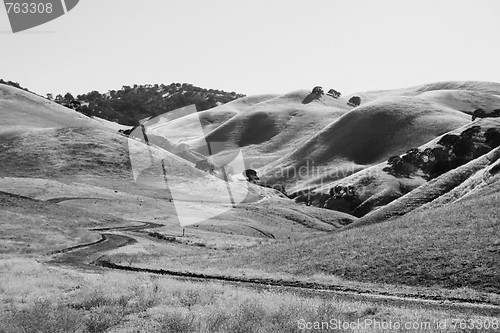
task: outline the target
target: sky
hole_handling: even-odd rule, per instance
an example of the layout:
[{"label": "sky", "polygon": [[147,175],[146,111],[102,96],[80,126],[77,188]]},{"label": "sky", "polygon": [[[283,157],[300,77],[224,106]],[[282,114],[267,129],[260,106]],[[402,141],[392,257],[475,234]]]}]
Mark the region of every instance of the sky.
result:
[{"label": "sky", "polygon": [[280,94],[321,85],[327,90],[333,88],[345,94],[371,90],[402,88],[432,82],[452,80],[475,80],[500,82],[500,0],[490,0],[251,0],[80,0],[79,4],[68,13],[52,21],[24,32],[12,34],[5,9],[0,6],[0,78],[17,82],[38,94],[71,92],[76,95],[94,90],[102,92],[118,89],[125,85],[181,82],[207,88],[219,89],[251,95],[260,94]]}]

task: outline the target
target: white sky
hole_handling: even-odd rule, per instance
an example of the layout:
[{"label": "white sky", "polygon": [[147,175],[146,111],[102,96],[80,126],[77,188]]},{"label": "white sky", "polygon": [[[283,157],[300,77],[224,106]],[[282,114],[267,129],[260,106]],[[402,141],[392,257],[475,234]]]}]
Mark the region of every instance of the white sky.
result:
[{"label": "white sky", "polygon": [[444,80],[478,80],[500,82],[500,1],[496,0],[365,0],[266,0],[134,0],[82,0],[73,10],[58,19],[25,32],[12,34],[5,9],[0,6],[0,78],[15,81],[39,94],[71,92],[75,94],[96,90],[103,92],[134,84],[184,82],[207,88],[220,89],[248,94],[284,93],[299,89],[310,89],[317,84],[346,93],[370,90],[398,88]]}]

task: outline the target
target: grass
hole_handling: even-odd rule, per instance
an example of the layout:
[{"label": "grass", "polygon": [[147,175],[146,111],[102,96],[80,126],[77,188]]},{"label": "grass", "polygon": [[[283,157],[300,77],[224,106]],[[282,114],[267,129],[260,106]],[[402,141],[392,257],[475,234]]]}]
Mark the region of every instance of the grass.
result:
[{"label": "grass", "polygon": [[312,282],[343,284],[348,281],[362,285],[397,286],[408,287],[416,293],[443,293],[460,298],[497,301],[500,290],[500,263],[498,259],[500,226],[499,194],[494,192],[438,208],[418,211],[391,221],[323,236],[288,242],[273,242],[242,249],[235,248],[230,251],[218,251],[176,252],[171,255],[165,250],[148,248],[150,254],[144,255],[133,265],[142,267],[187,270],[203,273],[237,276],[282,278]]},{"label": "grass", "polygon": [[301,178],[294,173],[305,175],[305,179],[319,178],[318,184],[349,176],[349,171],[357,171],[361,168],[380,163],[393,155],[402,153],[411,148],[420,146],[442,134],[462,126],[469,122],[469,118],[461,112],[437,105],[418,98],[406,97],[393,97],[389,99],[382,99],[364,104],[352,110],[336,120],[325,124],[323,128],[299,145],[295,146],[293,151],[266,167],[265,172],[261,178],[270,182],[286,182],[292,188],[286,188],[291,192],[296,192],[307,189],[297,181]]},{"label": "grass", "polygon": [[0,133],[4,132],[23,131],[36,129],[66,126],[82,127],[93,127],[97,128],[102,127],[99,123],[75,111],[53,102],[51,102],[37,95],[4,85],[0,85],[0,119],[2,119],[0,126]]},{"label": "grass", "polygon": [[130,178],[130,163],[125,138],[111,133],[106,130],[91,128],[63,128],[61,129],[49,129],[23,134],[15,134],[3,135],[0,145],[0,169],[3,175],[18,177],[41,177],[51,179],[62,176],[75,175],[119,176],[125,179]]},{"label": "grass", "polygon": [[0,254],[40,255],[69,246],[96,241],[101,238],[98,234],[89,232],[86,228],[94,227],[104,223],[118,223],[122,221],[110,216],[93,214],[76,209],[38,201],[6,193],[0,191],[0,227],[2,231],[0,238]]},{"label": "grass", "polygon": [[429,286],[439,286],[450,289],[468,287],[479,291],[496,293],[500,293],[500,263],[498,259],[500,226],[498,200],[500,195],[495,194],[427,211],[421,211],[389,222],[360,229],[349,230],[338,234],[300,242],[296,244],[282,244],[255,250],[232,259],[231,264],[237,266],[264,267],[269,271],[283,271],[301,276],[317,273],[340,276],[346,279],[361,281],[408,285]]},{"label": "grass", "polygon": [[[175,209],[172,202],[166,202],[164,198],[171,198],[171,194],[165,186],[164,177],[161,168],[152,168],[145,171],[135,182],[133,178],[126,138],[97,129],[85,128],[65,128],[63,129],[50,129],[32,133],[4,135],[0,143],[0,176],[5,176],[0,181],[7,191],[43,200],[63,197],[74,198],[80,196],[81,200],[64,201],[61,205],[83,209],[93,213],[98,212],[129,220],[155,221],[167,224],[174,233],[182,232],[175,217]],[[260,238],[267,233],[277,238],[302,238],[306,235],[331,231],[341,226],[340,222],[352,220],[349,216],[296,205],[284,207],[282,202],[273,202],[269,204],[242,205],[238,210],[231,210],[200,227],[208,233],[241,235],[256,238]],[[209,199],[226,201],[227,194],[225,184],[214,177],[209,178],[205,173],[195,168],[185,161],[154,148],[156,167],[161,166],[158,157],[165,158],[174,184],[177,180],[184,185],[182,192],[191,200],[198,200],[205,195]],[[213,181],[213,185],[224,190],[217,196],[209,191],[199,191],[206,183],[207,179]],[[251,186],[247,201],[255,201],[263,196],[260,187]],[[217,205],[197,204],[195,213],[217,212]],[[136,148],[146,148],[142,144],[135,142]]]},{"label": "grass", "polygon": [[[447,318],[470,319],[467,315],[410,307],[394,308],[366,303],[333,299],[326,295],[320,298],[311,295],[280,293],[268,290],[255,290],[212,283],[196,283],[132,273],[86,273],[47,266],[29,258],[43,259],[46,252],[97,239],[98,235],[89,233],[84,229],[104,224],[119,224],[136,219],[165,221],[166,226],[147,238],[146,234],[134,233],[139,243],[109,253],[110,258],[134,258],[134,266],[162,268],[171,264],[181,269],[209,270],[221,274],[263,277],[282,276],[309,281],[316,279],[333,283],[351,280],[353,284],[371,283],[418,287],[425,292],[434,287],[454,289],[458,294],[479,299],[490,293],[500,293],[498,191],[444,207],[418,211],[392,221],[331,235],[348,217],[310,207],[290,206],[280,201],[244,205],[197,227],[188,228],[185,240],[178,242],[180,229],[172,219],[173,206],[153,189],[133,187],[126,139],[97,129],[66,128],[45,130],[32,133],[2,135],[0,142],[0,176],[57,179],[62,184],[43,185],[34,192],[35,181],[29,179],[17,188],[49,198],[74,195],[103,198],[95,201],[75,200],[56,205],[0,193],[0,324],[0,332],[264,332],[299,332],[298,321],[322,323],[331,319],[347,321],[364,320],[433,322]],[[298,145],[302,139],[296,132],[302,127],[311,135],[321,117],[329,118],[324,105],[310,111],[297,113],[286,106],[275,113],[289,129],[261,147],[247,146],[246,152],[274,158]],[[181,179],[200,172],[178,163],[177,168]],[[332,125],[321,132],[327,142],[340,136],[350,140],[350,134],[329,136]],[[355,112],[342,122],[354,117],[370,118],[369,114]],[[434,120],[432,115],[423,120],[422,131]],[[368,120],[365,130],[372,134],[373,124]],[[365,153],[354,146],[352,154]],[[328,149],[317,152],[320,160]],[[390,113],[399,114],[397,104]],[[174,167],[178,160],[173,158],[169,160]],[[66,192],[73,185],[75,193]],[[16,177],[11,183],[16,188]]]},{"label": "grass", "polygon": [[[0,259],[0,311],[0,333],[35,332],[221,332],[301,332],[300,323],[330,323],[334,321],[351,322],[370,320],[382,322],[420,323],[442,321],[450,317],[462,319],[488,319],[485,317],[472,317],[451,312],[402,307],[398,309],[369,303],[337,300],[328,296],[321,297],[242,288],[211,283],[186,282],[143,274],[132,274],[109,272],[98,274],[90,274],[49,267],[27,259]],[[383,332],[386,330],[369,328],[366,332]],[[441,332],[436,329],[415,331],[417,332]],[[339,332],[355,332],[348,328]],[[453,333],[466,330],[448,330]],[[310,332],[322,331],[318,329]]]}]

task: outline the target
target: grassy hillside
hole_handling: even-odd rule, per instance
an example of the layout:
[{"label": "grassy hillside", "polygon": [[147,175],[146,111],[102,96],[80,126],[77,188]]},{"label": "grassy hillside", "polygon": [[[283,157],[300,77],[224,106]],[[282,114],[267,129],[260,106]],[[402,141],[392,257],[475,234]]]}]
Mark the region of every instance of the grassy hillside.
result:
[{"label": "grassy hillside", "polygon": [[[200,135],[206,135],[233,117],[240,113],[257,104],[275,97],[274,95],[257,95],[259,96],[244,97],[213,108],[173,119],[168,118],[169,113],[154,118],[145,123],[148,132],[155,135],[167,137],[177,143],[188,143],[193,140],[200,139]],[[203,129],[203,133],[200,133],[200,124]]]},{"label": "grassy hillside", "polygon": [[[249,166],[255,169],[277,159],[293,149],[322,128],[327,124],[337,119],[351,108],[344,103],[330,97],[326,96],[308,101],[309,92],[304,90],[294,92],[263,101],[254,105],[239,113],[207,134],[205,139],[210,142],[223,142],[233,148],[241,148]],[[201,140],[192,146],[196,149],[201,149],[205,146]]]},{"label": "grassy hillside", "polygon": [[16,255],[29,256],[44,255],[49,252],[74,245],[96,241],[100,236],[86,229],[106,224],[120,225],[123,221],[110,215],[93,213],[69,207],[62,207],[58,205],[19,196],[4,192],[0,192],[0,228],[2,232],[0,239],[0,255]]},{"label": "grassy hillside", "polygon": [[[422,85],[405,88],[391,90],[373,91],[358,94],[368,101],[381,98],[397,96],[403,96],[424,97],[428,95],[451,97],[451,101],[449,98],[441,98],[443,105],[451,107],[456,97],[465,96],[481,96],[481,99],[461,99],[460,104],[468,106],[464,110],[470,109],[474,110],[476,108],[476,103],[483,103],[483,107],[488,109],[495,105],[489,102],[496,103],[495,95],[500,95],[500,83],[481,81],[442,81]],[[493,98],[484,100],[484,97]]]},{"label": "grassy hillside", "polygon": [[[257,241],[269,234],[276,238],[302,238],[308,235],[320,234],[334,230],[356,219],[344,214],[322,211],[315,213],[318,209],[298,206],[285,209],[280,201],[272,201],[279,196],[276,192],[237,180],[230,183],[233,196],[239,195],[245,202],[254,204],[232,209],[223,208],[229,203],[227,197],[227,184],[215,175],[196,169],[194,164],[168,152],[104,130],[91,128],[64,128],[43,130],[21,134],[4,134],[0,143],[0,186],[5,191],[43,200],[62,200],[62,205],[95,212],[108,213],[116,217],[132,221],[148,221],[163,223],[168,234],[178,235],[182,233],[176,215],[176,207],[172,201],[172,186],[176,186],[176,202],[188,205],[191,213],[197,216],[209,215],[209,221],[193,229],[192,235],[196,239],[205,237],[214,238],[229,234],[239,237],[253,237],[250,243]],[[168,175],[166,181],[162,168],[162,161]]]},{"label": "grassy hillside", "polygon": [[[314,184],[318,185],[322,183],[345,177],[367,166],[382,162],[392,155],[399,154],[413,147],[417,147],[431,140],[440,135],[469,123],[469,117],[461,112],[422,100],[408,97],[394,97],[366,103],[354,109],[324,128],[293,151],[275,162],[266,168],[264,177],[271,182],[282,181],[289,183],[290,191],[297,191]],[[306,176],[296,177],[297,170],[306,169]]]},{"label": "grassy hillside", "polygon": [[327,280],[334,281],[338,279],[364,282],[429,287],[441,287],[450,289],[467,288],[481,292],[496,293],[500,292],[500,263],[498,259],[500,244],[498,238],[500,227],[498,200],[500,199],[498,191],[490,194],[486,191],[481,194],[460,202],[432,209],[420,210],[387,222],[339,232],[331,235],[289,243],[266,245],[253,249],[214,258],[184,258],[184,262],[198,268],[238,272],[243,271],[249,274],[291,275],[298,279],[314,280],[315,276],[324,276]]},{"label": "grassy hillside", "polygon": [[[414,190],[430,181],[430,176],[420,168],[409,166],[411,172],[407,174],[396,174],[390,170],[390,164],[385,160],[384,162],[360,171],[339,180],[328,181],[328,179],[323,179],[323,183],[312,191],[307,191],[298,195],[294,200],[302,202],[310,201],[312,205],[331,209],[344,211],[360,217],[374,210],[379,209],[372,217],[363,220],[373,219],[377,216],[376,221],[383,221],[386,217],[394,215],[401,215],[407,212],[408,207],[414,207],[434,199],[458,185],[479,168],[483,168],[485,164],[479,161],[471,162],[471,166],[476,164],[476,167],[465,167],[457,171],[451,171],[442,177],[441,186],[437,186],[429,183],[420,190]],[[479,131],[473,138],[475,150],[483,154],[492,148],[485,145],[484,133],[489,130],[500,128],[500,121],[493,118],[486,118],[474,122],[437,137],[418,148],[421,153],[428,149],[443,148],[438,143],[444,136],[457,135],[480,126]],[[337,186],[345,187],[350,186],[353,192],[350,201],[335,199],[330,192]],[[470,156],[461,162],[462,165],[474,158]],[[400,200],[391,205],[387,204],[403,196]],[[429,194],[436,192],[435,196]]]},{"label": "grassy hillside", "polygon": [[[433,180],[424,184],[407,194],[392,202],[365,216],[349,227],[355,227],[382,222],[397,216],[403,215],[419,207],[436,199],[442,202],[446,202],[439,198],[444,195],[450,195],[450,192],[465,182],[469,178],[477,173],[491,173],[486,168],[495,163],[500,157],[500,149],[498,148],[489,153],[462,166],[452,170]],[[446,201],[451,201],[451,198]]]},{"label": "grassy hillside", "polygon": [[23,132],[28,130],[69,126],[74,127],[82,127],[105,128],[100,123],[75,111],[62,106],[34,94],[8,85],[0,84],[0,134],[11,132]]},{"label": "grassy hillside", "polygon": [[124,177],[130,177],[130,163],[127,148],[127,139],[109,132],[108,129],[67,127],[65,128],[40,130],[34,133],[30,132],[19,134],[3,134],[0,143],[0,173],[4,176],[54,178],[65,176],[92,175],[108,177],[118,174]]},{"label": "grassy hillside", "polygon": [[[471,112],[480,107],[489,110],[495,108],[499,100],[500,93],[499,84],[484,82],[442,82],[397,90],[368,92],[355,94],[361,96],[361,106],[354,108],[346,103],[353,94],[336,99],[329,96],[313,97],[308,91],[302,90],[279,96],[256,96],[237,100],[223,106],[172,120],[166,119],[148,129],[152,134],[167,138],[174,143],[181,142],[200,153],[207,154],[205,142],[220,143],[222,150],[217,150],[216,159],[222,163],[230,161],[232,155],[227,149],[242,149],[248,168],[259,169],[260,177],[269,183],[286,183],[288,194],[340,179],[383,161],[393,155],[400,154],[411,148],[420,146],[438,136],[469,123]],[[203,132],[199,127],[201,122]]]},{"label": "grassy hillside", "polygon": [[[412,322],[477,319],[487,307],[454,308],[453,304],[422,303],[347,293],[313,292],[296,288],[292,296],[286,288],[254,285],[244,290],[240,284],[234,286],[172,279],[135,272],[87,271],[81,266],[59,266],[51,252],[101,239],[91,228],[154,223],[155,229],[106,231],[128,237],[128,246],[106,250],[72,251],[70,255],[90,262],[98,258],[127,266],[233,276],[240,279],[267,278],[334,285],[338,288],[395,294],[453,297],[500,304],[500,172],[500,147],[479,158],[474,154],[486,145],[484,130],[498,127],[499,120],[484,119],[471,123],[469,113],[477,107],[491,109],[498,101],[500,85],[476,82],[447,82],[391,91],[361,93],[362,105],[356,108],[345,104],[350,96],[311,98],[306,90],[279,96],[255,96],[236,100],[218,107],[175,119],[168,113],[145,122],[146,130],[155,141],[149,147],[142,136],[132,137],[115,134],[120,125],[99,119],[91,119],[26,92],[0,85],[0,250],[0,332],[40,331],[55,332],[129,332],[142,331],[195,332],[296,332],[298,321],[365,320]],[[322,196],[337,184],[353,186],[374,213],[362,219],[337,211],[299,204],[270,189],[251,184],[238,175],[231,177],[231,193],[245,200],[234,206],[226,200],[228,184],[221,179],[221,172],[203,172],[193,161],[153,145],[163,138],[170,151],[182,144],[196,150],[187,157],[202,156],[205,135],[210,141],[223,141],[228,148],[241,148],[251,168],[267,167],[266,180],[284,182],[297,191],[312,186]],[[459,133],[475,125],[481,126],[468,163],[431,179],[419,169],[405,175],[387,172],[387,157],[418,147],[434,147],[445,132]],[[182,204],[192,216],[208,216],[203,223],[182,228],[178,223]],[[270,171],[309,167],[308,162],[316,164],[313,174],[273,176]],[[231,150],[216,151],[219,161],[235,157]],[[130,88],[131,93],[141,93],[142,87]],[[440,332],[433,327],[419,331]]]}]

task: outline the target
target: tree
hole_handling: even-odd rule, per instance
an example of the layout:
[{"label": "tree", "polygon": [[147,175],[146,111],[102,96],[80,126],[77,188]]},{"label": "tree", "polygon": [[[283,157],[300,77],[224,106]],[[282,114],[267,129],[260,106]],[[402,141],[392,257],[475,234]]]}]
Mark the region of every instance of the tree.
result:
[{"label": "tree", "polygon": [[402,160],[403,162],[411,164],[415,166],[415,167],[419,167],[423,164],[422,157],[422,152],[417,148],[416,148],[408,150],[404,156],[403,154]]},{"label": "tree", "polygon": [[498,129],[494,128],[489,128],[484,134],[485,139],[485,144],[491,147],[491,148],[495,148],[499,146],[500,146],[500,132]]},{"label": "tree", "polygon": [[433,178],[438,176],[450,170],[451,169],[450,162],[450,157],[449,152],[441,148],[433,148],[431,152],[431,157],[430,159],[432,167],[430,169],[430,176]]},{"label": "tree", "polygon": [[52,101],[53,99],[53,94],[51,93],[47,93],[46,95],[48,100]]},{"label": "tree", "polygon": [[256,171],[252,169],[248,169],[244,171],[243,174],[246,178],[248,182],[256,183],[256,182],[260,180],[258,176]]},{"label": "tree", "polygon": [[354,96],[350,98],[347,104],[351,106],[355,106],[355,107],[360,105],[361,102],[361,98],[358,96]]},{"label": "tree", "polygon": [[486,117],[486,112],[482,109],[476,109],[473,113],[472,117],[472,121],[473,121],[477,118],[482,118]]},{"label": "tree", "polygon": [[402,160],[400,156],[396,155],[397,156],[393,156],[389,158],[387,162],[389,165],[393,165],[398,163]]},{"label": "tree", "polygon": [[63,103],[65,104],[69,104],[67,105],[71,104],[71,102],[75,100],[75,99],[72,94],[68,92],[68,93],[65,94],[63,98]]},{"label": "tree", "polygon": [[478,138],[478,136],[481,130],[481,127],[479,126],[473,126],[463,131],[460,135],[461,138],[466,138],[471,140],[475,138]]},{"label": "tree", "polygon": [[444,136],[436,143],[443,146],[449,149],[453,149],[451,148],[460,140],[460,136],[452,134],[448,134]]},{"label": "tree", "polygon": [[327,94],[328,95],[336,99],[338,99],[341,95],[341,93],[333,89],[330,89]]},{"label": "tree", "polygon": [[321,86],[317,86],[313,88],[312,93],[313,94],[319,97],[323,96],[324,94],[323,88]]}]

